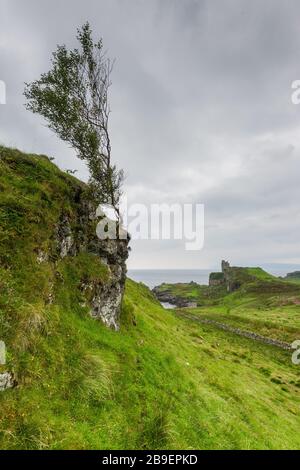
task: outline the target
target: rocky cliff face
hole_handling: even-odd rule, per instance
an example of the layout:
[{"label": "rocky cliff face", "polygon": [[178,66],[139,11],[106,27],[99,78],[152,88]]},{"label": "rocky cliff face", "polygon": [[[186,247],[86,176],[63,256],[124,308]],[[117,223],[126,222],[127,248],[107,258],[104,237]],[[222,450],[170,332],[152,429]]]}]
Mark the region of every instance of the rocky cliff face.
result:
[{"label": "rocky cliff face", "polygon": [[84,290],[89,290],[93,293],[91,303],[91,316],[100,320],[109,327],[118,330],[119,328],[120,313],[126,278],[126,260],[128,256],[128,241],[122,240],[105,240],[97,242],[97,250],[99,255],[108,268],[109,278],[105,284],[83,285]]},{"label": "rocky cliff face", "polygon": [[85,200],[83,194],[79,191],[76,197],[78,201],[77,210],[71,217],[66,213],[62,213],[60,217],[60,221],[55,230],[55,236],[56,254],[61,258],[68,256],[74,256],[83,251],[94,254],[100,258],[102,263],[107,267],[108,275],[107,282],[103,283],[97,282],[82,282],[81,289],[89,300],[90,310],[91,316],[102,321],[106,325],[118,331],[120,324],[120,313],[126,278],[126,261],[128,257],[129,249],[128,250],[129,236],[125,240],[111,239],[101,240],[97,237],[96,232],[97,219],[96,214],[96,207]]}]

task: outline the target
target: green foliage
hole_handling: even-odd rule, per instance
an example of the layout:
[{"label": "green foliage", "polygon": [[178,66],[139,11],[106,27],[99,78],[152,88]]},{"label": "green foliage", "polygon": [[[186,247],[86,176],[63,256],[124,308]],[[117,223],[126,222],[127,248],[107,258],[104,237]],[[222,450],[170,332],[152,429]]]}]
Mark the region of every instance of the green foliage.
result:
[{"label": "green foliage", "polygon": [[254,277],[258,280],[272,280],[276,279],[276,277],[266,272],[266,271],[259,267],[252,267],[250,268],[242,268],[249,274]]},{"label": "green foliage", "polygon": [[175,297],[193,302],[197,302],[198,306],[205,305],[214,305],[227,294],[226,287],[225,285],[215,286],[210,287],[205,285],[199,285],[196,283],[192,282],[190,283],[184,283],[168,284],[164,283],[157,287],[158,291],[168,294]]},{"label": "green foliage", "polygon": [[[291,363],[290,353],[218,330],[208,325],[200,325],[175,316],[172,312],[164,310],[146,287],[128,280],[123,304],[121,332],[112,331],[90,317],[88,304],[81,288],[81,282],[106,282],[108,273],[97,257],[87,253],[74,257],[37,263],[37,249],[51,250],[51,237],[60,209],[68,210],[71,219],[76,207],[75,196],[82,185],[74,178],[63,173],[45,157],[33,155],[26,156],[14,150],[0,148],[0,201],[4,215],[1,221],[0,266],[0,337],[7,345],[8,363],[0,369],[12,371],[18,382],[18,387],[0,393],[0,449],[229,449],[297,449],[300,445],[300,437],[298,432],[300,396],[299,368]],[[233,315],[237,308],[243,309],[246,317],[258,312],[260,298],[265,299],[265,293],[243,295],[239,292],[227,296]],[[299,326],[297,304],[289,308],[288,327]],[[225,295],[213,309],[222,315]],[[280,315],[281,306],[268,310],[268,315]],[[194,284],[189,287],[195,295],[198,287]],[[283,314],[280,325],[286,330]]]},{"label": "green foliage", "polygon": [[27,99],[26,109],[43,116],[52,130],[63,140],[69,143],[76,151],[79,158],[86,161],[91,174],[90,187],[93,194],[99,201],[109,203],[117,207],[121,193],[121,188],[123,177],[122,171],[118,171],[111,161],[111,144],[108,127],[110,110],[108,100],[108,90],[110,86],[110,76],[112,69],[112,62],[105,56],[102,40],[94,43],[90,26],[87,22],[78,30],[77,37],[80,47],[69,51],[65,45],[58,46],[52,57],[52,69],[48,72],[41,75],[40,79],[26,85],[24,94]]},{"label": "green foliage", "polygon": [[198,314],[205,318],[219,321],[235,327],[250,331],[275,339],[291,343],[300,337],[300,289],[299,284],[286,281],[271,275],[260,268],[231,268],[231,281],[241,285],[239,289],[229,294],[224,286],[200,286],[194,283],[186,284],[163,284],[158,288],[162,292],[167,292],[176,297],[196,301],[199,308],[192,310],[193,314]]},{"label": "green foliage", "polygon": [[224,274],[221,272],[214,272],[210,274],[210,279],[213,280],[223,280],[224,278]]},{"label": "green foliage", "polygon": [[[124,305],[127,311],[134,311],[135,323],[123,325],[120,333],[113,332],[87,316],[83,307],[79,308],[76,301],[70,304],[66,302],[48,308],[48,313],[39,310],[46,322],[45,330],[36,330],[33,339],[34,347],[19,357],[19,368],[24,372],[17,388],[1,394],[0,441],[1,448],[52,449],[120,449],[178,449],[195,448],[206,449],[267,448],[299,448],[299,433],[291,433],[299,424],[299,403],[298,370],[291,363],[289,354],[206,326],[197,325],[178,318],[161,308],[144,286],[128,281]],[[67,277],[60,287],[62,294],[59,298],[68,297],[71,286]]]}]

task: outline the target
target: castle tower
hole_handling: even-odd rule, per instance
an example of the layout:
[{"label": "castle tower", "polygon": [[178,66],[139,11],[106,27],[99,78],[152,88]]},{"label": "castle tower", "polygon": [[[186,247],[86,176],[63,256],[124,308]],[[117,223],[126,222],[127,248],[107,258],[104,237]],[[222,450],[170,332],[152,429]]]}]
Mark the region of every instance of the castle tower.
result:
[{"label": "castle tower", "polygon": [[222,270],[223,274],[229,267],[230,269],[230,263],[228,261],[222,260],[221,265]]}]

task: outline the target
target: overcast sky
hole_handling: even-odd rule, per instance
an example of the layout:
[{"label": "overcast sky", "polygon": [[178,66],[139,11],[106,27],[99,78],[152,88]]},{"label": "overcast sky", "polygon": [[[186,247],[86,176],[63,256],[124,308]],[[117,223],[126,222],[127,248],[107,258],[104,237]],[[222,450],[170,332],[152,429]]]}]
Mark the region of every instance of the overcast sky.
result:
[{"label": "overcast sky", "polygon": [[114,159],[126,172],[126,191],[130,202],[147,203],[191,202],[205,204],[205,244],[201,251],[187,252],[183,241],[133,241],[129,268],[208,268],[218,265],[221,258],[229,259],[233,264],[300,263],[300,107],[291,103],[291,83],[300,77],[300,0],[218,0],[25,0],[0,0],[0,78],[7,84],[7,105],[0,105],[0,143],[27,151],[49,154],[62,169],[78,169],[77,177],[87,179],[87,171],[70,149],[46,128],[44,122],[24,109],[23,83],[33,80],[48,69],[51,54],[59,43],[74,47],[76,28],[88,20],[97,36],[102,36],[109,55],[116,58],[111,91],[111,134]]}]

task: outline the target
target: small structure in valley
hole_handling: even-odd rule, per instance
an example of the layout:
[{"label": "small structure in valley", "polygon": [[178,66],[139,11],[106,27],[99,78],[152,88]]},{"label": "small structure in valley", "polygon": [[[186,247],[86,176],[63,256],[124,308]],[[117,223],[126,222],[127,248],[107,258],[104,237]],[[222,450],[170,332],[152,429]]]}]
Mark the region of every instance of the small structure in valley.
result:
[{"label": "small structure in valley", "polygon": [[236,267],[230,266],[230,263],[228,261],[222,260],[221,265],[221,272],[214,272],[210,274],[209,281],[209,287],[222,286],[226,286],[226,290],[230,293],[235,291],[241,287],[243,283],[250,281],[254,277],[247,272],[247,268]]},{"label": "small structure in valley", "polygon": [[228,261],[222,260],[221,265],[221,272],[214,272],[210,273],[209,280],[209,287],[216,286],[226,285],[227,274],[230,269],[230,264]]}]

